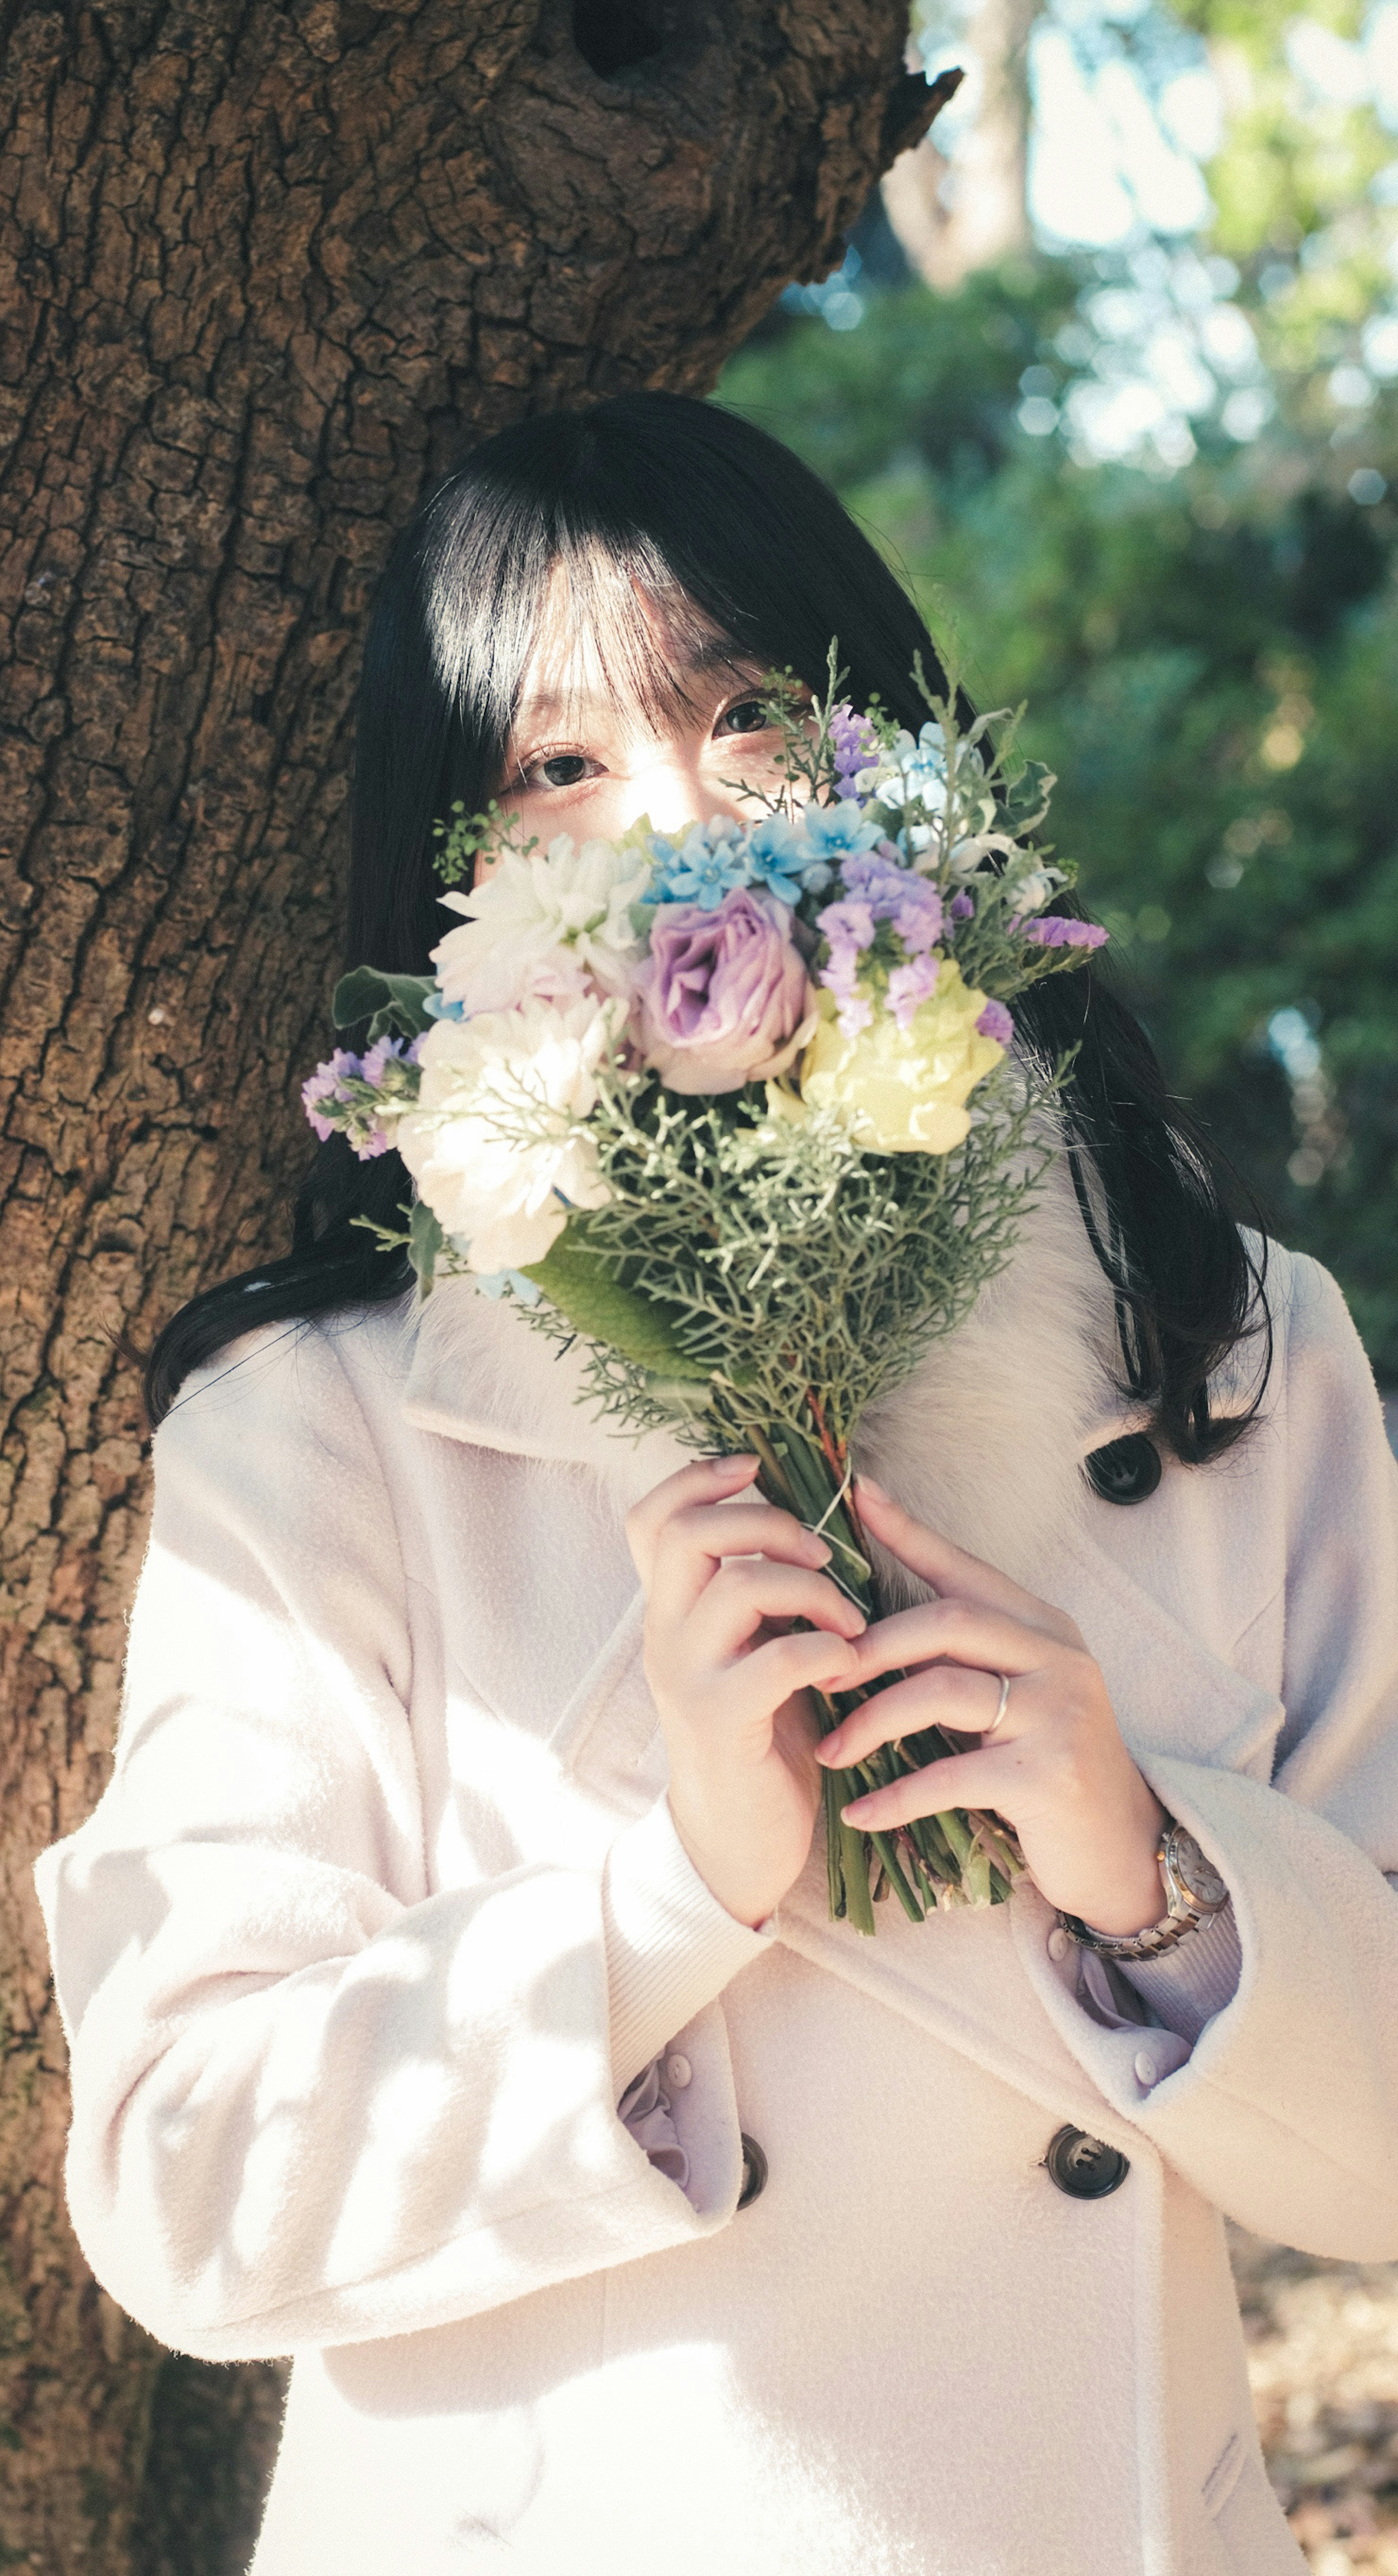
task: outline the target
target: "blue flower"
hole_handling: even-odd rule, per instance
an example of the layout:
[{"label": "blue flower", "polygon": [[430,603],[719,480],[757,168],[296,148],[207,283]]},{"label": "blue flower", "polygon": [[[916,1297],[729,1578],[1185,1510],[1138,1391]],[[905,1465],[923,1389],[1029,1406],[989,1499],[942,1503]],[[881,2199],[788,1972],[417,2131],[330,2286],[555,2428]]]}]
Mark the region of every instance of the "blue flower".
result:
[{"label": "blue flower", "polygon": [[[751,879],[784,904],[794,908],[816,872],[811,868],[806,845],[791,823],[781,815],[771,815],[748,831],[747,852]],[[824,871],[824,882],[829,882],[829,870]]]},{"label": "blue flower", "polygon": [[750,869],[741,838],[741,826],[717,816],[709,824],[693,826],[678,847],[663,836],[653,835],[650,846],[656,869],[646,898],[653,903],[692,903],[707,911],[716,909],[727,894],[750,883]]},{"label": "blue flower", "polygon": [[493,1301],[501,1299],[507,1289],[511,1291],[518,1302],[526,1306],[538,1305],[541,1295],[539,1285],[517,1270],[507,1270],[493,1274],[474,1274],[474,1284],[477,1290]]},{"label": "blue flower", "polygon": [[941,725],[933,721],[923,724],[916,745],[908,734],[901,734],[895,747],[894,757],[902,774],[904,801],[920,800],[927,811],[938,812],[944,809],[946,798],[946,747]]},{"label": "blue flower", "polygon": [[802,833],[811,862],[820,865],[838,864],[845,857],[873,849],[883,837],[882,828],[877,824],[865,822],[859,804],[847,799],[833,806],[808,805],[802,813]]}]

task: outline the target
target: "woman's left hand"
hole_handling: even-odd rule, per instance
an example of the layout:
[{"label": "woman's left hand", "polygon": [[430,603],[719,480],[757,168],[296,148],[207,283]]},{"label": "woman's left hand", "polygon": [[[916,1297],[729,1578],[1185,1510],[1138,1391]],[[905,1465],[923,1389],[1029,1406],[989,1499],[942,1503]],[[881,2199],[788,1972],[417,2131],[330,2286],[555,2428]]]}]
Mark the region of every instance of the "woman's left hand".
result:
[{"label": "woman's left hand", "polygon": [[1012,1681],[1005,1712],[992,1738],[848,1804],[843,1815],[861,1830],[886,1830],[953,1807],[992,1809],[1014,1827],[1035,1883],[1047,1901],[1103,1932],[1130,1934],[1157,1922],[1165,1910],[1162,1881],[1155,1855],[1165,1814],[1122,1741],[1102,1674],[1072,1620],[918,1523],[863,1477],[855,1488],[859,1511],[870,1533],[939,1594],[936,1600],[876,1622],[855,1642],[861,1683],[898,1669],[907,1675],[853,1712],[816,1748],[822,1765],[847,1769],[890,1741],[935,1725],[960,1734],[984,1734],[994,1719],[1003,1674]]}]

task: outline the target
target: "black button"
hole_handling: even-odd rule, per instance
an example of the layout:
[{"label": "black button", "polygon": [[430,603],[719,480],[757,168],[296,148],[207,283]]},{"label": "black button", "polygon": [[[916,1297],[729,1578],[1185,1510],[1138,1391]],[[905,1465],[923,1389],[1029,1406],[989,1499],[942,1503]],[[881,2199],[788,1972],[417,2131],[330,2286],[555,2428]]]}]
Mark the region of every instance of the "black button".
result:
[{"label": "black button", "polygon": [[743,2155],[743,2179],[736,2206],[739,2211],[747,2208],[760,2196],[768,2180],[768,2162],[762,2147],[746,2133],[741,2133],[741,2144]]},{"label": "black button", "polygon": [[1084,1472],[1094,1492],[1102,1499],[1122,1506],[1144,1501],[1155,1492],[1161,1480],[1162,1466],[1158,1450],[1144,1434],[1123,1437],[1089,1454],[1084,1463]]},{"label": "black button", "polygon": [[1053,2136],[1043,2161],[1054,2184],[1068,2196],[1085,2200],[1096,2200],[1112,2194],[1121,2184],[1130,2170],[1129,2161],[1120,2151],[1068,2124]]}]

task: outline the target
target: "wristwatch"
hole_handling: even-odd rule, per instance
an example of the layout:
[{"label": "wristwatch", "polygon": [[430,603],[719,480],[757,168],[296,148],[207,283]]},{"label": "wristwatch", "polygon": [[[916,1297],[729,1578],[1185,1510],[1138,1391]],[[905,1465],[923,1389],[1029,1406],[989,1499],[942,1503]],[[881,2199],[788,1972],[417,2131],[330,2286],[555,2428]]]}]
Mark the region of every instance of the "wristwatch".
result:
[{"label": "wristwatch", "polygon": [[1229,1890],[1190,1832],[1167,1816],[1155,1856],[1161,1871],[1167,1910],[1160,1922],[1134,1934],[1115,1935],[1095,1930],[1071,1914],[1060,1911],[1058,1921],[1074,1942],[1103,1956],[1124,1963],[1154,1958],[1173,1947],[1192,1930],[1221,1911],[1229,1900]]}]

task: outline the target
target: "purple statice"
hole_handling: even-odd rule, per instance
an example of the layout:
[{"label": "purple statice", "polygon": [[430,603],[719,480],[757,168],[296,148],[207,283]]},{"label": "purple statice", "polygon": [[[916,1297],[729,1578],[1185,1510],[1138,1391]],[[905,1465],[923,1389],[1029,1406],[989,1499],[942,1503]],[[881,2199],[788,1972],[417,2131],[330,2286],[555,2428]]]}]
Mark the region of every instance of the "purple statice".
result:
[{"label": "purple statice", "polygon": [[317,1138],[324,1143],[344,1126],[345,1118],[331,1119],[324,1114],[321,1103],[334,1103],[347,1110],[353,1096],[346,1087],[351,1079],[363,1079],[364,1069],[362,1060],[351,1052],[338,1048],[303,1083],[301,1094],[303,1108]]},{"label": "purple statice", "polygon": [[826,907],[817,918],[830,952],[817,980],[832,994],[838,1004],[838,1024],[843,1035],[852,1039],[872,1018],[870,1002],[858,989],[861,956],[874,944],[876,926],[871,906],[864,900],[848,899]]},{"label": "purple statice", "polygon": [[1010,1013],[1003,1003],[996,999],[989,999],[976,1022],[977,1032],[1006,1048],[1011,1043],[1014,1033],[1014,1023]]},{"label": "purple statice", "polygon": [[1062,916],[1044,915],[1022,924],[1023,937],[1032,943],[1049,947],[1064,947],[1096,949],[1107,943],[1109,934],[1104,928],[1092,923]]},{"label": "purple statice", "polygon": [[937,887],[877,851],[853,854],[843,865],[842,876],[847,893],[866,903],[876,921],[889,921],[909,954],[926,954],[941,934],[944,908]]},{"label": "purple statice", "polygon": [[952,898],[949,908],[950,919],[958,923],[974,917],[975,907],[973,899],[962,890]]},{"label": "purple statice", "polygon": [[861,953],[872,945],[875,937],[876,925],[874,910],[868,900],[848,899],[826,906],[817,917],[817,924],[833,951],[838,947]]},{"label": "purple statice", "polygon": [[916,954],[906,962],[893,968],[888,978],[888,1002],[899,1030],[906,1033],[917,1009],[933,995],[938,978],[941,960],[933,954]]},{"label": "purple statice", "polygon": [[387,1130],[375,1118],[372,1123],[356,1122],[345,1130],[357,1160],[366,1161],[378,1157],[389,1149],[389,1136]]},{"label": "purple statice", "polygon": [[417,1064],[422,1038],[407,1043],[392,1037],[378,1040],[362,1059],[340,1048],[306,1080],[301,1093],[303,1107],[314,1132],[323,1143],[336,1133],[344,1134],[358,1160],[372,1160],[388,1150],[390,1140],[383,1114],[397,1114],[417,1095],[411,1069]]},{"label": "purple statice", "polygon": [[400,1092],[406,1088],[397,1069],[416,1066],[426,1032],[408,1042],[398,1038],[381,1038],[366,1052],[361,1069],[363,1080],[377,1090],[390,1093]]},{"label": "purple statice", "polygon": [[836,970],[837,961],[832,959],[830,966],[823,970],[819,978],[820,983],[831,991],[837,1003],[837,1025],[842,1036],[848,1040],[857,1037],[873,1020],[873,1008],[869,997],[858,988],[852,977],[846,982],[837,981]]},{"label": "purple statice", "polygon": [[868,717],[856,713],[847,700],[831,711],[830,738],[835,760],[835,784],[842,800],[857,795],[856,780],[859,772],[876,764],[879,756],[879,737]]},{"label": "purple statice", "polygon": [[888,855],[885,846],[854,851],[842,862],[841,875],[846,894],[867,902],[878,919],[890,918],[904,892],[913,881],[905,865]]},{"label": "purple statice", "polygon": [[931,949],[941,934],[943,926],[943,904],[937,889],[920,878],[905,878],[901,900],[891,916],[892,927],[909,955],[923,955]]}]

